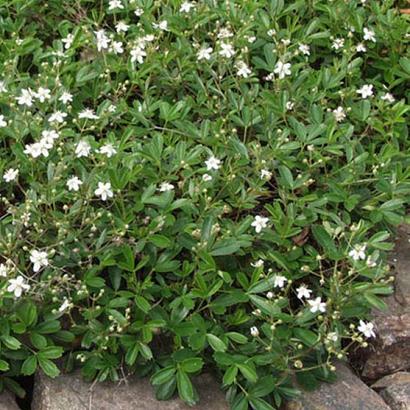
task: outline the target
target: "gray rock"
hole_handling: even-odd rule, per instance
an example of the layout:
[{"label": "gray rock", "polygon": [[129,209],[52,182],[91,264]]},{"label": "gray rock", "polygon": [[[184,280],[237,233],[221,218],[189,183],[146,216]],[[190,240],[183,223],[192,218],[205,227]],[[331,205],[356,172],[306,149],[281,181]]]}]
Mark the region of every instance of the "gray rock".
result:
[{"label": "gray rock", "polygon": [[404,225],[399,227],[397,234],[397,239],[395,248],[391,256],[391,261],[394,266],[395,282],[394,284],[395,288],[394,294],[385,299],[389,310],[385,312],[375,311],[373,321],[376,327],[377,333],[377,338],[367,352],[367,358],[363,367],[362,376],[370,380],[374,380],[393,372],[410,369],[410,241],[410,225]]},{"label": "gray rock", "polygon": [[410,373],[406,372],[399,372],[385,377],[384,377],[372,385],[373,388],[377,390],[381,390],[380,394],[384,399],[387,404],[394,410],[410,410]]},{"label": "gray rock", "polygon": [[32,410],[186,410],[190,409],[207,410],[225,410],[229,408],[223,394],[218,385],[208,373],[197,378],[195,382],[200,398],[200,403],[194,407],[190,407],[177,398],[166,401],[157,401],[148,379],[139,379],[135,377],[128,378],[127,383],[115,383],[107,382],[92,384],[84,381],[79,372],[61,375],[54,379],[49,378],[43,372],[37,372],[35,382]]},{"label": "gray rock", "polygon": [[6,391],[4,391],[4,392],[0,394],[0,410],[19,410],[19,407],[16,402],[13,395],[10,393]]},{"label": "gray rock", "polygon": [[345,364],[339,363],[336,365],[338,380],[334,383],[322,383],[318,390],[310,392],[303,392],[300,398],[289,402],[285,404],[284,410],[389,410],[389,408],[382,398],[357,377]]}]

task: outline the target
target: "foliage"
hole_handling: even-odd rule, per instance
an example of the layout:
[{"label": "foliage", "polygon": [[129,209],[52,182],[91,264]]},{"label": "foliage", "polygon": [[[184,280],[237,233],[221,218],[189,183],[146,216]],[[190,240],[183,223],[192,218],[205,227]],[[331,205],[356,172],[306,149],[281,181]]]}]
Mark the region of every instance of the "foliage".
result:
[{"label": "foliage", "polygon": [[406,54],[408,22],[392,0],[242,0],[183,2],[179,1],[0,0],[0,170],[1,174],[0,233],[1,385],[23,395],[14,377],[33,374],[39,367],[52,378],[60,372],[54,361],[65,353],[66,367],[80,365],[85,378],[117,380],[130,372],[150,376],[159,399],[167,399],[176,392],[190,405],[199,399],[191,378],[203,370],[216,372],[233,409],[273,409],[298,392],[291,380],[308,389],[333,376],[335,358],[345,358],[351,348],[367,345],[365,338],[374,336],[373,324],[365,322],[371,308],[382,308],[392,282],[385,261],[393,226],[403,221],[410,194],[409,142],[406,121],[410,57]]}]

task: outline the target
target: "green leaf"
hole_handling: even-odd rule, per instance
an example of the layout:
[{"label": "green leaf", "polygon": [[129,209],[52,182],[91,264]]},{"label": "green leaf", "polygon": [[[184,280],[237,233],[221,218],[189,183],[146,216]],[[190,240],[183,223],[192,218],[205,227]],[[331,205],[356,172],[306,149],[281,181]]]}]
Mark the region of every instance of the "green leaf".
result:
[{"label": "green leaf", "polygon": [[172,244],[171,240],[167,237],[163,235],[156,234],[154,235],[150,236],[148,240],[154,244],[156,246],[160,248],[166,248],[171,246]]},{"label": "green leaf", "polygon": [[238,367],[234,366],[230,366],[225,372],[223,379],[223,384],[226,386],[231,385],[236,379],[236,378],[238,371]]},{"label": "green leaf", "polygon": [[236,365],[239,369],[239,370],[242,374],[248,381],[252,383],[256,383],[258,379],[257,373],[256,372],[254,368],[247,364],[241,364],[237,363]]},{"label": "green leaf", "polygon": [[23,375],[28,376],[34,374],[37,368],[37,357],[34,355],[32,355],[25,359],[25,360],[22,365],[21,371]]},{"label": "green leaf", "polygon": [[294,184],[294,180],[291,171],[285,166],[279,166],[278,170],[282,180],[282,183],[287,187],[291,189],[293,189]]},{"label": "green leaf", "polygon": [[92,65],[84,65],[84,66],[80,68],[77,72],[76,77],[76,81],[77,85],[81,85],[98,77],[99,73],[94,69]]},{"label": "green leaf", "polygon": [[175,374],[176,370],[174,366],[168,366],[156,372],[151,378],[151,383],[154,385],[160,385],[168,382],[173,379],[173,378]]},{"label": "green leaf", "polygon": [[30,340],[33,346],[36,348],[41,350],[47,346],[47,338],[42,335],[38,333],[34,332],[33,331],[30,335]]},{"label": "green leaf", "polygon": [[213,256],[221,256],[234,254],[236,252],[244,246],[246,246],[249,244],[246,242],[244,242],[234,238],[228,238],[216,242],[213,247],[211,252],[209,253]]},{"label": "green leaf", "polygon": [[44,372],[47,375],[52,378],[58,376],[60,372],[56,365],[50,360],[45,358],[38,357],[38,362],[41,368]]},{"label": "green leaf", "polygon": [[216,336],[208,333],[206,336],[208,342],[214,351],[221,352],[225,352],[227,348],[226,344],[219,338]]},{"label": "green leaf", "polygon": [[198,371],[202,369],[204,363],[203,362],[202,358],[196,357],[195,358],[191,358],[183,360],[180,364],[180,367],[184,372],[189,373],[193,373]]},{"label": "green leaf", "polygon": [[324,228],[323,226],[319,225],[312,225],[312,231],[313,235],[316,241],[320,244],[324,251],[331,259],[336,260],[340,259],[341,256],[337,249],[335,244],[333,240]]},{"label": "green leaf", "polygon": [[293,331],[296,338],[300,340],[309,347],[314,345],[318,342],[319,338],[317,334],[314,332],[308,329],[302,328],[295,328]]},{"label": "green leaf", "polygon": [[55,359],[60,358],[63,352],[63,348],[58,346],[49,346],[43,349],[38,353],[38,357],[40,358],[51,359]]},{"label": "green leaf", "polygon": [[183,370],[178,370],[177,375],[177,387],[180,398],[188,404],[192,406],[196,404],[197,400],[197,395],[193,386],[187,374]]},{"label": "green leaf", "polygon": [[268,403],[264,400],[260,398],[250,398],[250,403],[253,409],[256,410],[274,410],[274,408]]},{"label": "green leaf", "polygon": [[34,324],[37,320],[37,311],[36,307],[33,303],[28,301],[28,302],[23,303],[17,310],[17,314],[20,320],[28,327],[29,327]]},{"label": "green leaf", "polygon": [[3,335],[5,336],[1,336],[1,340],[5,345],[8,348],[12,350],[18,350],[21,346],[21,344],[19,340],[12,336],[8,335]]},{"label": "green leaf", "polygon": [[9,370],[9,365],[6,361],[2,360],[0,360],[0,371],[6,372],[5,371]]},{"label": "green leaf", "polygon": [[131,348],[127,350],[127,352],[125,356],[125,360],[128,365],[132,366],[135,362],[137,358],[139,351],[139,344],[137,343],[135,343]]},{"label": "green leaf", "polygon": [[145,313],[149,312],[149,311],[151,308],[151,306],[149,302],[142,296],[137,295],[135,298],[135,302],[137,307],[143,311]]}]

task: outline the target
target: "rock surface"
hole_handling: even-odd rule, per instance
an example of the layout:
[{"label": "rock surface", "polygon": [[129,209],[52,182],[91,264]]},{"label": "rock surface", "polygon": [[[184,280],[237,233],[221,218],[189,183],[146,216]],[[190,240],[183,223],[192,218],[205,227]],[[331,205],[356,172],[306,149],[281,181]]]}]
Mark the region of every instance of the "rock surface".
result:
[{"label": "rock surface", "polygon": [[0,410],[18,410],[20,409],[15,400],[12,394],[10,394],[10,393],[6,391],[0,394]]},{"label": "rock surface", "polygon": [[217,384],[210,375],[206,374],[200,376],[195,383],[200,397],[200,403],[194,407],[189,407],[177,398],[167,401],[156,401],[152,387],[147,379],[138,379],[134,377],[130,377],[127,384],[120,384],[107,382],[94,384],[90,392],[91,383],[84,382],[79,373],[63,374],[53,380],[41,372],[37,372],[35,379],[35,385],[32,406],[32,410],[159,410],[187,410],[191,409],[206,410],[228,410],[228,406],[224,396]]},{"label": "rock surface", "polygon": [[406,372],[399,372],[385,377],[384,377],[372,385],[373,388],[377,390],[381,390],[380,394],[384,399],[387,404],[394,410],[410,410],[410,373]]},{"label": "rock surface", "polygon": [[391,258],[395,273],[395,290],[394,294],[385,299],[389,310],[385,312],[375,311],[373,320],[377,331],[377,339],[368,351],[367,358],[362,371],[362,376],[368,379],[373,380],[377,379],[384,375],[403,370],[410,369],[410,241],[410,225],[404,225],[399,227],[396,245]]},{"label": "rock surface", "polygon": [[334,383],[322,383],[319,389],[311,392],[303,392],[301,396],[298,400],[288,402],[285,406],[283,410],[354,410],[358,409],[363,410],[389,410],[389,408],[382,398],[358,378],[346,365],[339,363],[337,369],[338,380]]}]

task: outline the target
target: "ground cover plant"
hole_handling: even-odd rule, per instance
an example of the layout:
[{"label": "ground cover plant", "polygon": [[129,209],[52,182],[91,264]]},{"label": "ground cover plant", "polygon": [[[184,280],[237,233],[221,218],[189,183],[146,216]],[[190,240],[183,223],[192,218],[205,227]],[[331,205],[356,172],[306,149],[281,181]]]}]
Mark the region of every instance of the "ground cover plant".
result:
[{"label": "ground cover plant", "polygon": [[80,367],[88,380],[118,380],[132,373],[151,377],[158,399],[167,399],[176,393],[190,405],[199,399],[191,380],[201,371],[211,371],[220,380],[232,409],[273,409],[305,388],[315,388],[320,380],[333,380],[335,359],[346,359],[350,350],[366,346],[378,331],[368,319],[371,308],[383,308],[382,296],[392,291],[392,278],[385,261],[393,237],[393,227],[404,220],[410,192],[407,83],[410,73],[408,18],[399,14],[400,2],[365,0],[254,0],[232,1],[126,0],[70,1],[0,0],[0,344],[0,386],[24,394],[15,377],[32,374],[39,368],[53,378],[60,372],[54,361],[63,356],[65,368]]}]

